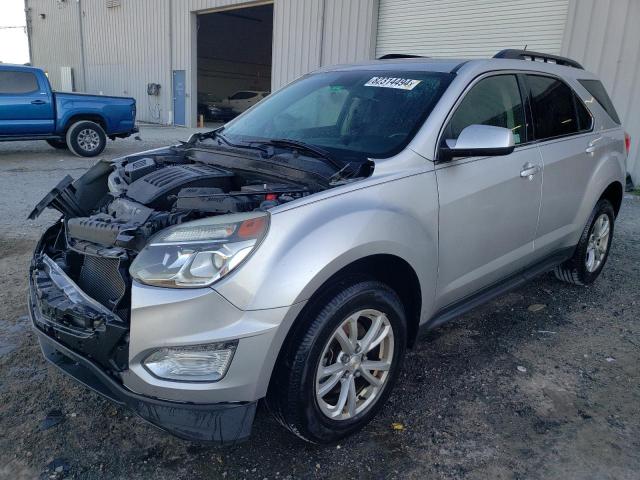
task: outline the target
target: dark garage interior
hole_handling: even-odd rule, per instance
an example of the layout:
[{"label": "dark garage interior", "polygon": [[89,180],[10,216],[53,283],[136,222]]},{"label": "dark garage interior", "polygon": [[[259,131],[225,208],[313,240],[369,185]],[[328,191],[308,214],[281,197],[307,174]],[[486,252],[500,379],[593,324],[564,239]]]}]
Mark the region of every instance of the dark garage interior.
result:
[{"label": "dark garage interior", "polygon": [[248,108],[267,95],[271,88],[271,76],[273,21],[273,5],[270,4],[198,15],[197,50],[197,62],[198,114],[203,116],[206,121],[219,122],[227,121]]}]

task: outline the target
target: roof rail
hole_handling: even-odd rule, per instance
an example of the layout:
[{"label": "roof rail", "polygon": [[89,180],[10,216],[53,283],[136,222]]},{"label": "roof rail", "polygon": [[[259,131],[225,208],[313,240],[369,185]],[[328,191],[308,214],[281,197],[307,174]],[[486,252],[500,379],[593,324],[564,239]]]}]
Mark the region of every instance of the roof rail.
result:
[{"label": "roof rail", "polygon": [[377,59],[379,60],[398,59],[405,58],[429,58],[429,57],[418,55],[407,54],[395,53],[390,53],[392,54],[387,54],[382,56]]},{"label": "roof rail", "polygon": [[495,54],[493,58],[513,59],[522,60],[541,61],[545,63],[554,63],[559,65],[568,66],[584,70],[583,66],[576,61],[565,57],[526,50],[510,49],[505,49]]}]

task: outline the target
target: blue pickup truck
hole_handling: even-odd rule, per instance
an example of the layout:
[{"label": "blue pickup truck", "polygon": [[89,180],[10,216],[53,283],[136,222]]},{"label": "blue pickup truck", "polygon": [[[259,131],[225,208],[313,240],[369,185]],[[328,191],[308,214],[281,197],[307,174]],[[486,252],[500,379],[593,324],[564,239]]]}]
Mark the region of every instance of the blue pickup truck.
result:
[{"label": "blue pickup truck", "polygon": [[52,91],[48,78],[40,68],[0,64],[0,141],[31,140],[46,140],[53,148],[68,149],[78,156],[91,157],[98,155],[104,150],[107,138],[113,139],[127,137],[138,131],[135,126],[136,104],[133,98],[58,92]]}]

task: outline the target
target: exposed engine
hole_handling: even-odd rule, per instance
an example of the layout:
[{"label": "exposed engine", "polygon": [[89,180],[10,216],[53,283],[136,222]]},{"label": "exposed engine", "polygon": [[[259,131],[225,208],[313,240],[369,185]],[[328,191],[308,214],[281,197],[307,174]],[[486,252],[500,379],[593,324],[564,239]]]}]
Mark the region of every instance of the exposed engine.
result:
[{"label": "exposed engine", "polygon": [[[208,162],[210,153],[202,160],[191,157],[188,149],[175,148],[153,155],[127,157],[117,162],[99,162],[76,181],[67,176],[36,206],[29,218],[35,218],[46,208],[54,208],[63,214],[63,221],[50,229],[43,239],[42,251],[88,295],[126,321],[129,314],[129,290],[131,285],[128,270],[131,263],[153,234],[169,226],[208,216],[267,209],[305,196],[322,189],[322,177],[309,177],[309,182],[303,182],[308,175],[298,170],[270,165],[255,164],[251,161],[229,156],[219,156],[219,163]],[[74,323],[71,316],[63,321]],[[90,328],[83,324],[74,327]]]},{"label": "exposed engine", "polygon": [[[47,206],[57,209],[65,216],[66,236],[72,248],[83,252],[101,250],[104,254],[104,248],[121,248],[134,252],[139,251],[152,234],[168,226],[207,216],[267,209],[309,194],[313,191],[306,186],[273,178],[261,178],[254,173],[243,173],[213,165],[192,161],[181,155],[157,155],[128,159],[115,164],[99,163],[75,183],[70,177],[63,180],[36,208],[31,215],[33,219]],[[98,186],[98,177],[102,179],[103,184]],[[94,206],[86,205],[93,200]]]}]

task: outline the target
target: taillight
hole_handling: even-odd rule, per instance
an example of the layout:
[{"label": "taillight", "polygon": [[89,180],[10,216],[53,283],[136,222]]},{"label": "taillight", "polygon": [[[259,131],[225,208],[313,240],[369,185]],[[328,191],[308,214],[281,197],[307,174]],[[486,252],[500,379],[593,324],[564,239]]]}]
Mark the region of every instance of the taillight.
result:
[{"label": "taillight", "polygon": [[626,132],[625,133],[625,146],[627,154],[627,156],[630,152],[631,146],[631,139],[630,135]]}]

